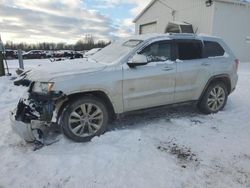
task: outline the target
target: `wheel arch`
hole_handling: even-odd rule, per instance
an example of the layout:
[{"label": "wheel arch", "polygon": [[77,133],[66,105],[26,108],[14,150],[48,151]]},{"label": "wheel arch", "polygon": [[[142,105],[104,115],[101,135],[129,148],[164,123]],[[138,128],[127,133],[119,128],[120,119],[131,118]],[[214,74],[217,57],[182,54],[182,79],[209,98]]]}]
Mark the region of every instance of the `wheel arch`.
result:
[{"label": "wheel arch", "polygon": [[205,87],[202,92],[201,97],[200,95],[199,101],[201,100],[209,86],[214,83],[217,82],[223,82],[225,85],[227,89],[229,95],[231,92],[232,88],[231,83],[230,76],[226,74],[221,74],[223,75],[218,75],[211,77],[205,86]]},{"label": "wheel arch", "polygon": [[59,120],[64,111],[64,110],[70,103],[71,102],[80,98],[84,96],[93,96],[103,101],[107,106],[109,115],[110,115],[110,119],[113,119],[115,116],[115,112],[114,107],[112,103],[110,98],[109,98],[108,94],[103,91],[99,90],[95,90],[97,91],[85,91],[81,92],[73,93],[69,95],[67,95],[67,101],[66,99],[63,103],[59,108],[57,115],[57,120]]}]

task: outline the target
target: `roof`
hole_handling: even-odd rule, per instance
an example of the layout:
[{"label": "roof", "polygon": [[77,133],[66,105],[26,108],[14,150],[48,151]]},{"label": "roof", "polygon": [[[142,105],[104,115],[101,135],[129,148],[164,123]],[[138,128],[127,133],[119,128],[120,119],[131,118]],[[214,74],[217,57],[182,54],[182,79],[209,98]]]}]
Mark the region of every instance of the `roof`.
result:
[{"label": "roof", "polygon": [[221,37],[217,37],[204,34],[199,34],[183,33],[169,33],[161,34],[153,33],[151,34],[135,35],[131,37],[125,38],[124,37],[124,41],[131,40],[141,40],[145,41],[153,39],[161,38],[168,39],[210,39],[208,40],[214,39],[218,39]]},{"label": "roof", "polygon": [[142,11],[133,21],[135,23],[147,10],[158,0],[152,0]]},{"label": "roof", "polygon": [[246,5],[250,5],[250,2],[245,0],[214,0],[214,1],[226,3],[237,4]]},{"label": "roof", "polygon": [[[248,5],[250,6],[250,2],[249,2],[245,0],[212,0],[215,1],[225,3],[235,4]],[[133,21],[135,23],[148,9],[157,1],[159,1],[163,3],[164,0],[152,0],[142,11]],[[173,8],[169,7],[169,9],[175,10]]]},{"label": "roof", "polygon": [[167,34],[161,34],[155,33],[151,33],[149,34],[136,35],[129,37],[125,38],[125,40],[142,40],[144,41],[152,38],[156,38],[165,36],[165,37],[169,35]]}]

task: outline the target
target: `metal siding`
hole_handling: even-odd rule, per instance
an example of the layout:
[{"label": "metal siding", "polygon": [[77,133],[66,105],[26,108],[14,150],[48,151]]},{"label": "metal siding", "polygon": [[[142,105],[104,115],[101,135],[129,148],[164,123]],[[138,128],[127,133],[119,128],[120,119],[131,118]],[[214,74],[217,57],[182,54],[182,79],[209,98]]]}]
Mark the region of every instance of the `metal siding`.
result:
[{"label": "metal siding", "polygon": [[179,7],[176,13],[176,20],[180,21],[184,21],[192,24],[194,28],[194,30],[198,33],[211,34],[212,32],[212,20],[213,6],[209,7],[206,7],[205,4],[205,0],[179,0]]},{"label": "metal siding", "polygon": [[[198,28],[198,33],[211,34],[212,30],[212,20],[213,6],[208,8],[205,5],[205,0],[157,0],[136,22],[136,33],[139,34],[140,26],[148,23],[157,22],[157,33],[164,33],[166,29],[168,22],[173,20],[178,21],[183,21],[188,22],[193,24],[195,30]],[[172,10],[166,6],[168,6],[172,8],[177,11],[174,17],[172,15]]]},{"label": "metal siding", "polygon": [[164,6],[158,1],[157,1],[136,21],[136,34],[139,34],[140,30],[140,26],[143,25],[154,22],[157,22],[156,31],[158,33],[164,33],[166,27],[166,23],[171,20],[172,22],[171,10]]},{"label": "metal siding", "polygon": [[[157,33],[164,33],[167,25],[169,21],[183,21],[193,24],[194,30],[198,29],[196,33],[202,33],[222,37],[241,61],[250,61],[250,40],[246,38],[249,37],[250,39],[250,5],[246,3],[236,3],[222,2],[214,1],[212,7],[205,7],[205,0],[157,0],[136,22],[136,34],[139,34],[139,29],[141,25],[154,22],[157,22]],[[163,5],[165,3],[177,11],[174,18],[172,15],[172,10]]]},{"label": "metal siding", "polygon": [[216,36],[222,37],[225,41],[230,47],[237,57],[242,61],[250,61],[250,43],[247,42],[247,36],[250,36],[250,20],[249,22],[250,14],[250,6],[245,5],[233,4],[219,2],[215,2],[214,18],[213,23],[213,30],[212,34]]}]

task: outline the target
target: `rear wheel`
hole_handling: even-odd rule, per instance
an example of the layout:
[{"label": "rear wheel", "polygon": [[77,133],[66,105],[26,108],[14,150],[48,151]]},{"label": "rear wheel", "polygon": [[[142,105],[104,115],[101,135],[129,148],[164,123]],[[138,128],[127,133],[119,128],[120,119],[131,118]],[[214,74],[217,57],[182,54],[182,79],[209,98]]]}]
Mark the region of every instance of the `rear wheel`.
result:
[{"label": "rear wheel", "polygon": [[224,83],[222,82],[215,82],[217,83],[212,83],[207,89],[201,100],[198,105],[198,106],[201,111],[202,112],[206,114],[216,113],[224,108],[227,102],[228,96],[228,92],[226,87]]},{"label": "rear wheel", "polygon": [[70,139],[77,142],[83,142],[90,141],[93,137],[98,136],[99,136],[105,132],[108,124],[109,116],[107,109],[105,105],[102,101],[95,97],[91,96],[86,96],[82,98],[81,98],[70,103],[68,107],[64,113],[62,119],[62,125],[64,134]]}]

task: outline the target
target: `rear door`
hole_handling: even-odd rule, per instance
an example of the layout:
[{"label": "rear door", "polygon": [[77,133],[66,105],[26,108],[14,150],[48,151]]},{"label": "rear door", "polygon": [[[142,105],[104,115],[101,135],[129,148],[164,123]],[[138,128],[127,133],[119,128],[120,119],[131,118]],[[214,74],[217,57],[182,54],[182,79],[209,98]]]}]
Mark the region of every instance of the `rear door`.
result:
[{"label": "rear door", "polygon": [[[216,41],[212,41],[204,40],[204,44],[203,57],[206,58],[212,62],[214,68],[213,75],[218,75],[223,73],[229,73],[226,71],[231,70],[230,64],[228,62],[228,58],[226,58],[227,54],[225,54],[225,51],[223,47]],[[234,61],[234,57],[231,61],[232,62]]]},{"label": "rear door", "polygon": [[200,96],[207,82],[211,76],[212,70],[212,62],[208,59],[203,57],[203,43],[201,40],[187,39],[189,40],[175,40],[175,46],[177,59],[177,69],[175,95],[175,102],[182,102],[195,100],[199,99]]}]

